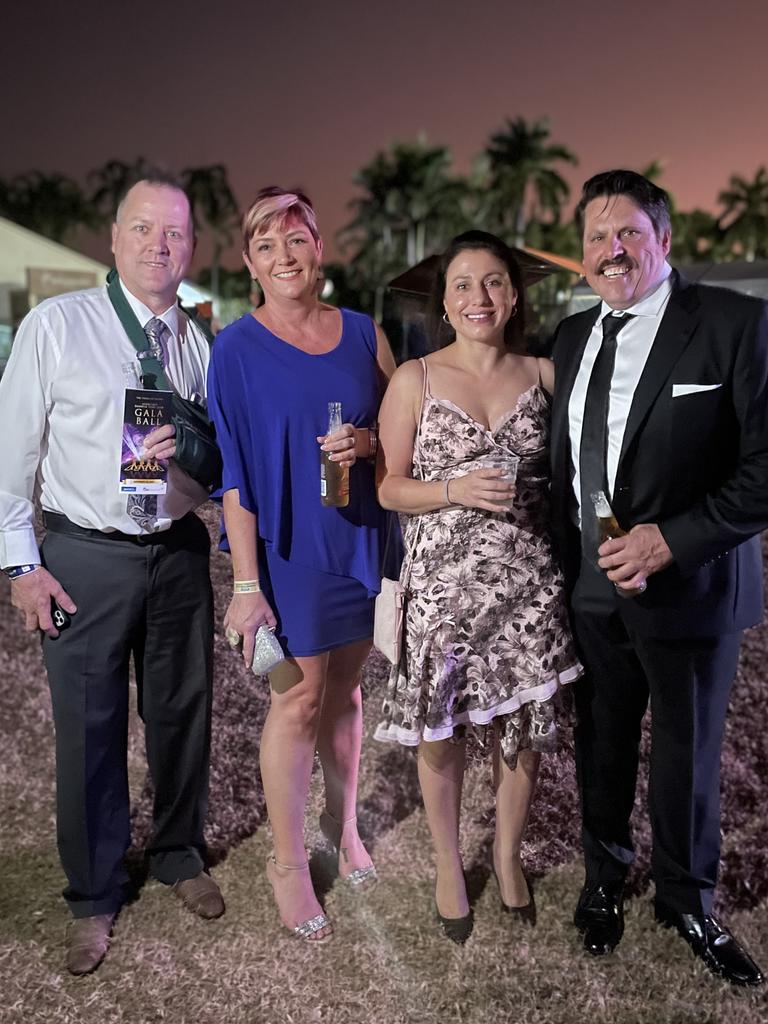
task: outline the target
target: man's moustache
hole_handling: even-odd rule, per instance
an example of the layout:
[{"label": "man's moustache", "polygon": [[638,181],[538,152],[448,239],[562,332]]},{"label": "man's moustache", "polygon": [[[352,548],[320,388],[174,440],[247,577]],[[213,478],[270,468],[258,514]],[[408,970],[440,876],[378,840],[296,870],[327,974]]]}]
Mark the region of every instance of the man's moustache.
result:
[{"label": "man's moustache", "polygon": [[633,260],[626,256],[611,260],[603,261],[598,267],[598,274],[602,274],[607,269],[613,267],[620,267],[625,266],[630,270],[635,269],[635,264]]}]

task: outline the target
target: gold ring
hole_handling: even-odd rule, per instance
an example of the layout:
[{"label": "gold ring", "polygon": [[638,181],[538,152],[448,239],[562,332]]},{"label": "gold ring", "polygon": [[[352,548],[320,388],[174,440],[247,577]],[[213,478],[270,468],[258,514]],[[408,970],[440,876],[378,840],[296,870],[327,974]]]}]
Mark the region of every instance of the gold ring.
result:
[{"label": "gold ring", "polygon": [[225,636],[229,644],[232,649],[237,649],[242,642],[243,638],[233,627],[226,627]]}]

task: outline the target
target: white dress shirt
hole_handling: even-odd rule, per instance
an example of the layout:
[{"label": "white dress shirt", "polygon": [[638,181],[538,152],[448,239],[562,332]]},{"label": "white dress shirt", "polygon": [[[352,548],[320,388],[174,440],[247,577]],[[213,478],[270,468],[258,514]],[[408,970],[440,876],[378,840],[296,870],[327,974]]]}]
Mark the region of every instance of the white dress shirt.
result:
[{"label": "white dress shirt", "polygon": [[[626,424],[633,398],[672,291],[670,278],[671,267],[667,264],[664,278],[655,290],[624,312],[635,317],[618,334],[615,361],[609,396],[606,472],[609,489],[613,493]],[[603,302],[597,319],[589,336],[571,394],[568,407],[571,454],[574,472],[573,487],[581,520],[580,500],[581,494],[579,456],[586,393],[593,366],[602,343],[602,319],[613,312],[610,306]]]},{"label": "white dress shirt", "polygon": [[[127,495],[118,493],[125,386],[123,366],[130,363],[140,372],[138,357],[107,296],[106,286],[46,299],[26,316],[16,335],[5,373],[0,381],[0,436],[3,442],[0,460],[0,567],[41,561],[33,529],[34,503],[38,502],[45,511],[60,513],[81,527],[134,534],[143,532],[136,521],[127,515]],[[167,376],[182,397],[203,400],[210,346],[202,333],[175,304],[160,315],[170,331],[163,333]],[[170,461],[167,494],[159,496],[154,531],[162,531],[206,499],[207,492]],[[155,314],[124,288],[128,300],[143,327]]]}]

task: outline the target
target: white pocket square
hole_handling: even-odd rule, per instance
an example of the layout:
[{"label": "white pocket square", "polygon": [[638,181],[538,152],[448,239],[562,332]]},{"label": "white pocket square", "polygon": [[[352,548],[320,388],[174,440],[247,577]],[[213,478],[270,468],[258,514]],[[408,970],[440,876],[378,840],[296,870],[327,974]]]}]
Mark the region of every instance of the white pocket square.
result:
[{"label": "white pocket square", "polygon": [[715,390],[723,386],[720,384],[681,384],[672,384],[672,398],[677,397]]}]

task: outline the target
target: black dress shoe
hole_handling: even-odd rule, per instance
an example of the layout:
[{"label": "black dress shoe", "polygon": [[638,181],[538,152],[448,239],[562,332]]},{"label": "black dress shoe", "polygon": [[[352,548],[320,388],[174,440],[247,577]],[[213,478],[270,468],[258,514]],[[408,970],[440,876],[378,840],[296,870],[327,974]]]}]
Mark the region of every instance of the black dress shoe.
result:
[{"label": "black dress shoe", "polygon": [[595,956],[605,955],[613,951],[622,937],[624,928],[623,913],[623,893],[604,885],[591,886],[587,885],[582,889],[574,916],[574,923],[577,929],[583,933],[583,943],[585,951]]},{"label": "black dress shoe", "polygon": [[696,956],[701,959],[710,971],[735,985],[752,986],[761,984],[764,980],[763,973],[726,927],[711,915],[682,914],[659,902],[655,903],[655,915],[658,922],[665,926],[676,929],[689,945]]}]

